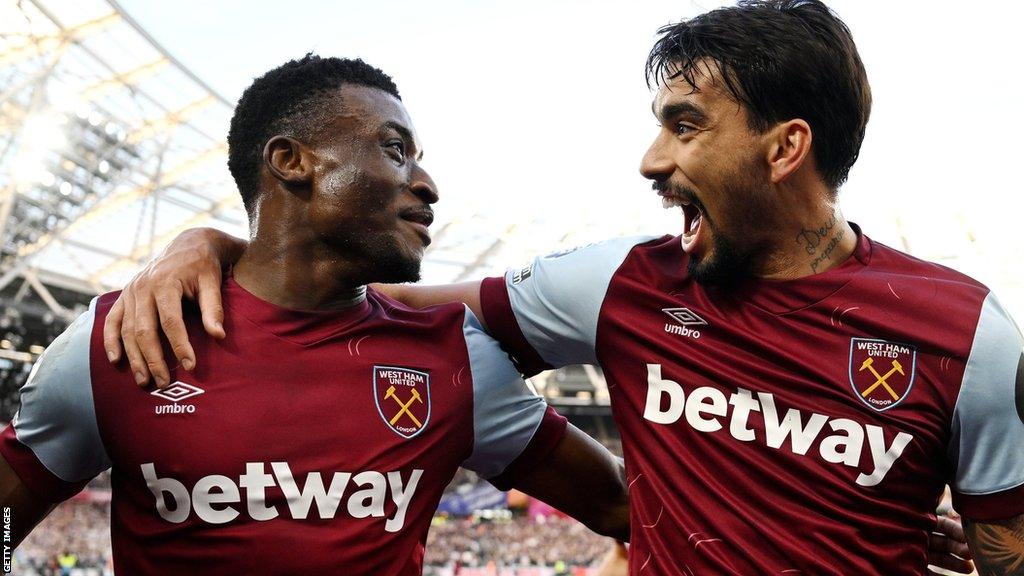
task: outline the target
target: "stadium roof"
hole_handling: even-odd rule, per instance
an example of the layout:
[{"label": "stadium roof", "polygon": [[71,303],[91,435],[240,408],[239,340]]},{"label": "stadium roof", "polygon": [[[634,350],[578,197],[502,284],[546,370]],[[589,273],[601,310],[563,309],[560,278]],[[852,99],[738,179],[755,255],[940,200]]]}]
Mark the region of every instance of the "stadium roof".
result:
[{"label": "stadium roof", "polygon": [[0,102],[0,195],[1,289],[19,279],[95,293],[123,283],[145,260],[184,227],[212,224],[241,233],[245,220],[225,169],[226,144],[223,139],[231,111],[230,103],[168,54],[113,2],[98,0],[51,0],[0,3],[0,85],[5,86]]},{"label": "stadium roof", "polygon": [[[0,259],[0,291],[14,282],[25,282],[40,292],[52,285],[85,293],[96,293],[122,286],[139,267],[184,228],[210,225],[242,237],[247,234],[245,216],[226,167],[225,136],[233,105],[159,45],[116,2],[103,0],[29,0],[0,3],[0,85],[5,86],[0,103]],[[530,254],[575,242],[588,227],[595,233],[598,224],[577,223],[567,228],[562,214],[545,223],[544,215],[524,222],[510,222],[500,214],[486,214],[472,208],[450,210],[434,226],[435,238],[424,273],[426,281],[457,281],[487,272],[508,251]],[[60,315],[71,316],[55,298],[43,296]],[[616,232],[639,228],[639,223]]]},{"label": "stadium roof", "polygon": [[[244,237],[246,221],[226,167],[225,135],[232,104],[163,48],[114,1],[101,0],[0,0],[0,291],[20,284],[19,293],[34,290],[53,311],[70,316],[60,298],[45,295],[49,286],[90,294],[118,287],[174,235],[186,227],[209,225]],[[531,135],[534,146],[524,158],[566,153],[568,167],[556,164],[556,169],[579,170],[578,151],[598,170],[572,195],[557,194],[567,186],[547,173],[530,179],[519,173],[480,184],[478,176],[460,176],[452,167],[443,176],[447,198],[434,226],[435,240],[424,267],[425,282],[446,282],[478,277],[531,255],[616,235],[676,229],[678,221],[658,214],[652,194],[635,204],[618,203],[615,189],[646,189],[634,173],[642,143],[623,162],[631,167],[603,170],[605,147],[577,138],[570,144]],[[873,236],[922,257],[958,267],[997,287],[1020,318],[1024,301],[1024,280],[1017,271],[1011,211],[997,209],[999,171],[988,170],[965,173],[921,170],[937,159],[926,141],[902,147],[909,176],[878,168],[892,159],[877,151],[887,126],[906,134],[925,133],[926,125],[905,124],[914,118],[890,105],[899,96],[883,90],[906,77],[893,78],[879,64],[892,57],[880,35],[860,35],[862,51],[880,95],[862,159],[844,191],[848,215],[866,226]],[[577,8],[563,7],[547,15],[553,29],[563,32],[557,18],[578,18]],[[539,38],[517,48],[539,58],[553,50]],[[463,143],[464,164],[479,163],[475,142]],[[857,33],[857,3],[840,9]],[[402,70],[403,86],[418,85],[415,67]],[[893,194],[919,178],[922,190],[917,194]],[[964,202],[963,190],[981,175],[988,178],[972,189],[972,202]],[[451,202],[450,188],[459,188],[474,200]],[[603,179],[608,189],[595,195],[585,187]],[[513,214],[507,199],[520,193],[522,200]],[[558,78],[538,76],[536,81],[559,87]],[[442,123],[433,127],[434,134],[459,129]],[[639,92],[642,88],[635,62],[629,61]],[[619,25],[624,15],[609,17],[609,25]],[[503,30],[494,27],[479,34],[501,35]],[[514,28],[517,16],[508,13],[506,25]],[[583,122],[610,122],[608,118],[587,117]],[[602,56],[597,66],[619,65]],[[504,164],[501,158],[495,171],[515,171]],[[473,193],[481,184],[488,186],[488,195]],[[462,107],[472,102],[447,98]],[[904,16],[891,14],[895,27]],[[429,81],[438,69],[423,72]],[[943,22],[944,11],[931,14]],[[468,82],[485,82],[470,75]]]}]

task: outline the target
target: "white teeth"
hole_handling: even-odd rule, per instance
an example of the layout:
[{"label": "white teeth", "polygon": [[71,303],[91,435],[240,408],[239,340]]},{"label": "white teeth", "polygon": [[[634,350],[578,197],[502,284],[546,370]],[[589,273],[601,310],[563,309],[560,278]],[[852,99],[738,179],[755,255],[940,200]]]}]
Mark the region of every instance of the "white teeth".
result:
[{"label": "white teeth", "polygon": [[663,208],[667,209],[672,208],[681,207],[689,205],[690,203],[680,198],[671,196],[662,196],[662,200]]}]

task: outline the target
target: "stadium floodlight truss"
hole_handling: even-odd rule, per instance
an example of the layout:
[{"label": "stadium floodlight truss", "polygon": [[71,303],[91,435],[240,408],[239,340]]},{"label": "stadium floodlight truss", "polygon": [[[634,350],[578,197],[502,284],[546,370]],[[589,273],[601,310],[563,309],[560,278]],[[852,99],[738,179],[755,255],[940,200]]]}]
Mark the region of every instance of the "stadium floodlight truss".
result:
[{"label": "stadium floodlight truss", "polygon": [[[241,236],[247,235],[245,214],[226,167],[226,136],[232,105],[162,47],[113,0],[0,0],[0,319],[10,317],[24,324],[42,316],[68,322],[92,295],[121,286],[147,260],[180,231],[193,226],[213,226]],[[503,267],[525,264],[523,259],[612,236],[648,233],[645,216],[622,215],[613,222],[590,220],[576,213],[518,205],[516,215],[496,209],[492,198],[480,198],[474,203],[446,203],[439,208],[433,241],[422,269],[427,283],[460,281],[502,272]],[[1019,305],[1024,287],[1009,254],[977,251],[960,258],[960,248],[943,241],[942,227],[907,227],[897,218],[895,228],[905,249],[916,248],[915,254],[967,269],[985,279],[999,279],[1000,293]],[[587,373],[600,397],[604,378]],[[975,241],[968,221],[953,225]],[[0,346],[9,355],[23,352]]]},{"label": "stadium floodlight truss", "polygon": [[[119,286],[176,233],[188,226],[208,225],[246,236],[244,211],[226,168],[226,132],[231,112],[230,103],[169,54],[113,0],[0,0],[0,298],[11,283],[24,282],[31,271],[42,281],[89,295]],[[494,273],[497,266],[521,261],[523,255],[558,249],[593,237],[575,224],[536,222],[531,218],[509,225],[507,214],[496,214],[482,206],[461,210],[450,204],[441,209],[423,275],[430,282],[454,281]]]},{"label": "stadium floodlight truss", "polygon": [[37,309],[29,300],[34,300],[65,321],[77,312],[49,293],[54,286],[89,296],[119,285],[178,231],[190,225],[212,225],[236,234],[245,234],[245,217],[227,171],[225,137],[232,105],[164,50],[116,2],[101,0],[0,0],[0,296],[6,308]]}]

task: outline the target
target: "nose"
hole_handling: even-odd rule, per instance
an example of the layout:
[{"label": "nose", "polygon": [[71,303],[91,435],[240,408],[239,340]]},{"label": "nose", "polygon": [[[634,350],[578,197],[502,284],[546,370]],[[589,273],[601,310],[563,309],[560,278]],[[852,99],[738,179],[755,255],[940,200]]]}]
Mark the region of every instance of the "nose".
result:
[{"label": "nose", "polygon": [[417,165],[414,170],[410,187],[411,192],[418,198],[426,204],[431,204],[436,203],[439,199],[436,186],[428,173],[423,169]]},{"label": "nose", "polygon": [[648,179],[658,181],[663,181],[669,178],[673,172],[675,167],[670,156],[666,154],[665,137],[665,131],[662,130],[649,147],[642,159],[640,169],[641,174]]}]

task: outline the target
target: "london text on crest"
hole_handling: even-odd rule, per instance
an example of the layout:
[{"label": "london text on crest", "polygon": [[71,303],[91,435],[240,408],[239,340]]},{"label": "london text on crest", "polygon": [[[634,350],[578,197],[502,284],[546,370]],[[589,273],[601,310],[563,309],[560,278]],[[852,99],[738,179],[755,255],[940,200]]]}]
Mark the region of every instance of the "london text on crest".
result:
[{"label": "london text on crest", "polygon": [[387,426],[404,438],[412,438],[424,430],[429,421],[431,409],[428,373],[408,368],[391,366],[373,366],[373,384],[376,404],[379,414]]},{"label": "london text on crest", "polygon": [[876,339],[851,338],[849,377],[854,393],[864,404],[877,411],[883,411],[895,407],[909,394],[915,377],[916,361],[916,349],[909,345]]}]

